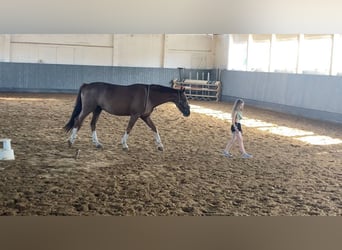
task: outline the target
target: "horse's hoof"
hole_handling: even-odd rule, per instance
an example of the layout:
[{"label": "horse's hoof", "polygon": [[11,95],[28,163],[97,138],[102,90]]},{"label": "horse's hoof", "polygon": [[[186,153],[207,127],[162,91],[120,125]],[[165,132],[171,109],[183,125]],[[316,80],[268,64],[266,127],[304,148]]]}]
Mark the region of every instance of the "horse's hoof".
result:
[{"label": "horse's hoof", "polygon": [[128,147],[123,147],[122,150],[124,151],[128,151]]},{"label": "horse's hoof", "polygon": [[164,151],[164,148],[160,146],[156,148],[160,151]]},{"label": "horse's hoof", "polygon": [[72,144],[68,139],[68,143],[69,149],[72,145]]},{"label": "horse's hoof", "polygon": [[103,149],[103,145],[101,144],[97,144],[96,147],[98,149]]}]

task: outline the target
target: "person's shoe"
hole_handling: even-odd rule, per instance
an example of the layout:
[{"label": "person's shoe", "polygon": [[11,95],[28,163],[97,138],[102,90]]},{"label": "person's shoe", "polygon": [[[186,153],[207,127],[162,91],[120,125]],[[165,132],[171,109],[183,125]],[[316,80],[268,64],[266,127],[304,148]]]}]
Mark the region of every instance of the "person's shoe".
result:
[{"label": "person's shoe", "polygon": [[223,155],[228,158],[230,158],[234,156],[230,153],[225,151],[223,151]]},{"label": "person's shoe", "polygon": [[253,158],[253,156],[252,155],[247,153],[243,153],[242,156],[242,158],[248,159],[249,158]]}]

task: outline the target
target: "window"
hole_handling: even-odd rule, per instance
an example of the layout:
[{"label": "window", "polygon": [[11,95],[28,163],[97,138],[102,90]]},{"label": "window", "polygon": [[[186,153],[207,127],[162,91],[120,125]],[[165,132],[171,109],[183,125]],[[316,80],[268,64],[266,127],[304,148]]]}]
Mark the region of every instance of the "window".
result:
[{"label": "window", "polygon": [[304,39],[303,39],[300,51],[300,58],[301,68],[303,73],[312,74],[330,74],[331,57],[332,39],[332,35],[304,35]]},{"label": "window", "polygon": [[335,35],[336,38],[334,42],[334,49],[333,54],[334,52],[333,69],[334,69],[333,72],[334,75],[342,76],[342,36],[340,35]]},{"label": "window", "polygon": [[248,39],[248,35],[231,35],[230,38],[231,39],[229,45],[229,58],[228,69],[231,70],[241,70],[245,71],[247,68],[247,57]]},{"label": "window", "polygon": [[270,55],[271,35],[252,35],[252,40],[249,45],[248,56],[248,70],[253,71],[262,71],[267,72],[269,71],[270,57]]},{"label": "window", "polygon": [[314,74],[337,75],[342,76],[342,35],[320,34],[316,34],[312,35],[308,34],[252,34],[248,35],[246,34],[240,35],[237,34],[229,36],[228,70],[256,71],[267,72],[301,73],[308,74]]},{"label": "window", "polygon": [[296,73],[297,66],[298,48],[298,36],[296,35],[276,35],[275,43],[273,44],[272,57],[272,64],[274,72]]}]

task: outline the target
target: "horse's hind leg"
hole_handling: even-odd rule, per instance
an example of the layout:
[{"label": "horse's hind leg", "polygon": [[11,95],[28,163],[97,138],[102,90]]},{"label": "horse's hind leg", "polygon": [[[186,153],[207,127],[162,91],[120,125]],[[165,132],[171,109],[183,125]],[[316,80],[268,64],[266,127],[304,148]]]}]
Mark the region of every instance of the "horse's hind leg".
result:
[{"label": "horse's hind leg", "polygon": [[84,109],[82,109],[82,110],[78,117],[75,118],[75,120],[74,127],[73,127],[71,135],[68,142],[70,148],[73,145],[76,139],[78,130],[80,129],[82,125],[85,118],[91,111],[84,111]]},{"label": "horse's hind leg", "polygon": [[98,120],[100,113],[101,115],[102,108],[98,106],[97,107],[93,112],[93,116],[91,122],[92,138],[93,143],[95,144],[96,148],[101,148],[103,147],[101,143],[98,140],[96,130],[96,124]]},{"label": "horse's hind leg", "polygon": [[72,132],[68,141],[69,148],[70,147],[74,144],[74,143],[76,139],[77,135],[77,132],[78,130],[75,126],[72,130]]},{"label": "horse's hind leg", "polygon": [[133,127],[139,117],[139,115],[132,115],[130,118],[129,122],[126,129],[125,133],[121,140],[122,146],[124,150],[127,150],[128,148],[127,142],[129,135],[129,134]]},{"label": "horse's hind leg", "polygon": [[150,117],[151,116],[142,116],[141,119],[151,128],[154,133],[154,135],[158,150],[163,151],[164,147],[161,141],[161,139],[157,129]]}]

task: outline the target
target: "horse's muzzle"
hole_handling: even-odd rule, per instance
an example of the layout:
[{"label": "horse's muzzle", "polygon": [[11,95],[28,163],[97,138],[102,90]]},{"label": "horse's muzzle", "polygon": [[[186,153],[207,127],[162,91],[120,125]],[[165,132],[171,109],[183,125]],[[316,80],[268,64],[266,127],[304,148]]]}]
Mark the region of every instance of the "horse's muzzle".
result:
[{"label": "horse's muzzle", "polygon": [[190,110],[186,110],[183,112],[183,116],[187,117],[190,116]]}]

